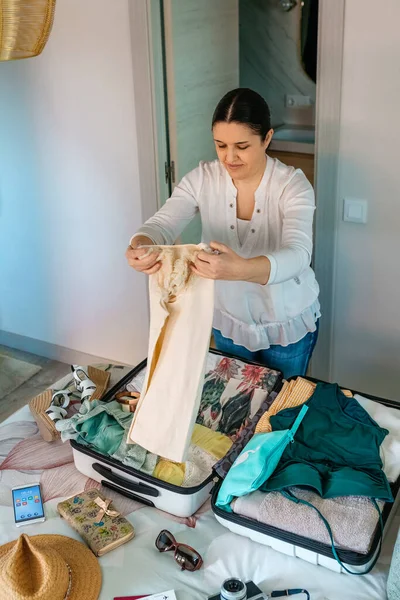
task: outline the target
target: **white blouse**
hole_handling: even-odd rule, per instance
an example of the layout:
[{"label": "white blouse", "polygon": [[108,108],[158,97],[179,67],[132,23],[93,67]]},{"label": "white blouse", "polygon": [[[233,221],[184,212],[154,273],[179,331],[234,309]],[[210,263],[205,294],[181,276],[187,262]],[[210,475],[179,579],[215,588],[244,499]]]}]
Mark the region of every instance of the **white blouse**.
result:
[{"label": "white blouse", "polygon": [[253,351],[267,349],[272,345],[286,346],[300,340],[309,332],[316,331],[316,320],[320,317],[319,288],[310,265],[312,253],[313,216],[315,208],[314,191],[302,171],[285,165],[276,159],[268,157],[265,171],[255,195],[255,205],[253,215],[243,239],[239,241],[236,203],[237,191],[227,171],[219,161],[203,162],[181,180],[163,207],[141,227],[136,235],[145,235],[158,245],[173,244],[183,230],[199,211],[202,223],[202,241],[208,244],[213,241],[224,243],[245,259],[266,255],[271,263],[271,275],[267,285],[238,281],[216,281],[215,294],[214,327],[221,331],[222,335]]},{"label": "white blouse", "polygon": [[238,238],[240,245],[242,245],[247,235],[248,230],[250,227],[250,221],[248,220],[241,219],[237,218],[237,230]]}]

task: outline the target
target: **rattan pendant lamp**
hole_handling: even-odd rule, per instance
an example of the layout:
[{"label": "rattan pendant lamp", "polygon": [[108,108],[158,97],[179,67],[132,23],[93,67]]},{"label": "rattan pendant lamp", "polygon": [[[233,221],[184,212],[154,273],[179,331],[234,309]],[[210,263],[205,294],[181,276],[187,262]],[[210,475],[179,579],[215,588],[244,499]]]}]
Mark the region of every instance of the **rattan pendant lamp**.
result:
[{"label": "rattan pendant lamp", "polygon": [[53,21],[56,0],[0,0],[0,61],[7,61],[37,56],[41,53],[47,42],[51,29]]}]

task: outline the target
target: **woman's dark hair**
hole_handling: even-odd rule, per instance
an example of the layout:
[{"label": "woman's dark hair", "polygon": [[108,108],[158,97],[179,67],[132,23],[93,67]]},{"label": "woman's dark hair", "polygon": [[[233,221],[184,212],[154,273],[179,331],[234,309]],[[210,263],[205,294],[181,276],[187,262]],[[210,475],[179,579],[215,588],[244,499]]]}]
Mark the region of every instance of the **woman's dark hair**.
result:
[{"label": "woman's dark hair", "polygon": [[248,88],[237,88],[227,93],[220,101],[215,109],[212,121],[212,128],[218,122],[225,122],[227,123],[234,122],[246,125],[255,133],[259,135],[264,140],[271,127],[270,111],[267,103],[258,93]]}]

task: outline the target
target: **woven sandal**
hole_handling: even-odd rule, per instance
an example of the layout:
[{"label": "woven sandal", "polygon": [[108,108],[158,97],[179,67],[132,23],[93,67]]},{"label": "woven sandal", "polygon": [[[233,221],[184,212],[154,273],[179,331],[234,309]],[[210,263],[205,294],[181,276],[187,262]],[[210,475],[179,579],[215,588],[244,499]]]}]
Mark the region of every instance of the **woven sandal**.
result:
[{"label": "woven sandal", "polygon": [[46,412],[51,405],[53,394],[52,390],[49,389],[35,397],[29,402],[29,408],[38,426],[39,431],[44,441],[51,442],[60,438],[60,434],[57,430],[54,422]]},{"label": "woven sandal", "polygon": [[51,405],[46,411],[45,411],[49,418],[55,423],[60,420],[65,418],[67,415],[67,411],[64,409],[60,407]]},{"label": "woven sandal", "polygon": [[88,367],[87,371],[82,367],[78,365],[72,365],[71,368],[77,390],[81,393],[81,400],[100,400],[106,391],[110,380],[110,374],[104,371],[91,366]]},{"label": "woven sandal", "polygon": [[70,403],[70,398],[71,392],[68,390],[60,390],[53,394],[51,403],[49,408],[45,412],[48,417],[55,423],[61,419],[64,419],[67,415],[66,409]]}]

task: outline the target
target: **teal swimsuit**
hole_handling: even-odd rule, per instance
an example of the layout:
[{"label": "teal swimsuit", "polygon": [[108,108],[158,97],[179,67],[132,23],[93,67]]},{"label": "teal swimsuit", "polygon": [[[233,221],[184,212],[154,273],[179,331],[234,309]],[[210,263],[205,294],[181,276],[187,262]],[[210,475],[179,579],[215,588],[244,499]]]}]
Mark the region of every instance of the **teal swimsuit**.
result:
[{"label": "teal swimsuit", "polygon": [[[393,497],[388,481],[382,469],[382,462],[380,458],[380,446],[388,433],[375,422],[354,398],[347,398],[337,385],[319,383],[311,398],[305,403],[309,409],[300,425],[293,442],[287,446],[275,471],[260,488],[264,492],[280,491],[293,486],[304,486],[314,489],[321,497],[328,498],[343,496],[364,496],[393,502]],[[270,419],[273,431],[286,430],[291,428],[302,407],[301,406],[281,411]]]}]

